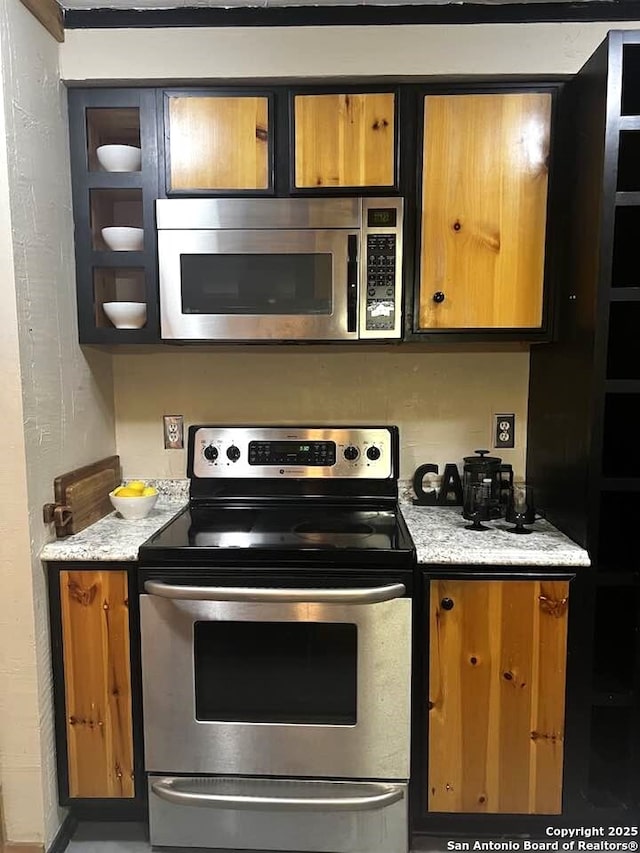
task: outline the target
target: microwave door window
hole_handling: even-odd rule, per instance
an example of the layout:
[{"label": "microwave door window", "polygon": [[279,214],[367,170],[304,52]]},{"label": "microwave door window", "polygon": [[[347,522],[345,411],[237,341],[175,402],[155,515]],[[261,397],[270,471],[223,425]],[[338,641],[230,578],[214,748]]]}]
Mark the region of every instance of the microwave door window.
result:
[{"label": "microwave door window", "polygon": [[333,259],[331,253],[270,253],[244,254],[182,254],[181,261],[182,314],[223,315],[329,315],[333,313],[332,296],[332,269]]}]

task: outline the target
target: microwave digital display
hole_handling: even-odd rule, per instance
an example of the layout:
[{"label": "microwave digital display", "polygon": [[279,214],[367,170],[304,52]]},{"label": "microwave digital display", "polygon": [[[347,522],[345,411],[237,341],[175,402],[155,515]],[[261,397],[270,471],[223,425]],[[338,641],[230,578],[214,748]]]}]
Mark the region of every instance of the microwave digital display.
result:
[{"label": "microwave digital display", "polygon": [[395,228],[396,224],[397,212],[395,208],[372,208],[367,211],[367,227],[384,227]]}]

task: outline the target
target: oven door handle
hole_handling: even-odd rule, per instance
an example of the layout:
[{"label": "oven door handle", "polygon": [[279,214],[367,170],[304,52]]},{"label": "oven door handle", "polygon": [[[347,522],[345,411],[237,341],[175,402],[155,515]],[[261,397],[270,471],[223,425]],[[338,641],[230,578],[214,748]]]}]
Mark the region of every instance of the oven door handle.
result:
[{"label": "oven door handle", "polygon": [[152,595],[179,600],[272,603],[325,603],[362,605],[383,602],[404,597],[406,590],[405,585],[400,583],[371,588],[319,589],[288,588],[284,589],[272,588],[228,587],[202,587],[166,584],[162,582],[149,580],[144,583],[145,591]]},{"label": "oven door handle", "polygon": [[159,797],[175,805],[243,810],[280,811],[343,811],[347,812],[377,810],[392,805],[404,797],[403,787],[386,784],[366,783],[376,787],[375,794],[336,797],[274,796],[224,793],[206,793],[184,789],[180,790],[176,785],[188,786],[188,780],[177,778],[165,778],[151,783],[151,790]]}]

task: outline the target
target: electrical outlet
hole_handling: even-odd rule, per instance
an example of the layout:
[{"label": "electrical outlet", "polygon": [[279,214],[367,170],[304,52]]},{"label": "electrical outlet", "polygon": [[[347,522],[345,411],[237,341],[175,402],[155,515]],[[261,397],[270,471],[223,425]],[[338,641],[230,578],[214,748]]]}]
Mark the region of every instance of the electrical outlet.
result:
[{"label": "electrical outlet", "polygon": [[515,414],[494,414],[494,447],[505,449],[515,447]]},{"label": "electrical outlet", "polygon": [[164,449],[183,449],[183,415],[163,415],[163,422]]}]

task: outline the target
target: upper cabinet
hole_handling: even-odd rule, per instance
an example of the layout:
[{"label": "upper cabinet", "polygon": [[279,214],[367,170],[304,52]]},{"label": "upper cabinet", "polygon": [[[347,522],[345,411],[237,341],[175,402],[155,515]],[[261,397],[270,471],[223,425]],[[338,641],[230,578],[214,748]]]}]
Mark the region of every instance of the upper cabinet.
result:
[{"label": "upper cabinet", "polygon": [[422,188],[419,229],[420,244],[414,331],[478,329],[492,330],[539,329],[543,323],[543,304],[549,155],[552,96],[549,92],[527,92],[427,95],[423,98]]},{"label": "upper cabinet", "polygon": [[[450,340],[550,340],[553,283],[561,274],[564,213],[550,154],[552,114],[561,83],[502,85],[498,83],[469,92],[469,84],[371,82],[366,85],[292,85],[167,88],[71,89],[69,106],[80,343],[156,343],[160,341],[156,200],[169,197],[401,196],[404,204],[402,257],[404,341],[432,341],[444,334]],[[632,161],[635,148],[627,146],[624,163]]]},{"label": "upper cabinet", "polygon": [[166,92],[164,103],[166,178],[166,193],[245,193],[258,194],[270,191],[273,185],[272,100],[268,94],[198,93],[180,92]]},{"label": "upper cabinet", "polygon": [[69,105],[79,338],[81,343],[150,343],[158,340],[157,267],[155,229],[155,200],[158,195],[158,160],[155,91],[146,89],[72,89],[69,93]]},{"label": "upper cabinet", "polygon": [[332,190],[350,188],[380,188],[393,189],[396,185],[396,98],[393,92],[354,93],[328,94],[294,94],[293,99],[293,165],[292,172],[293,190]]}]

